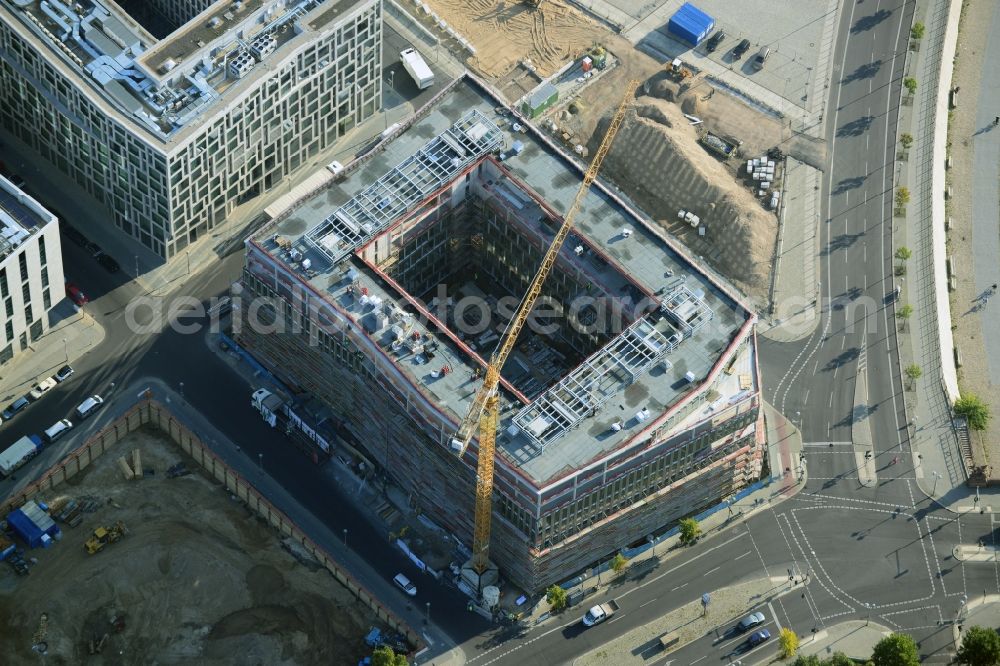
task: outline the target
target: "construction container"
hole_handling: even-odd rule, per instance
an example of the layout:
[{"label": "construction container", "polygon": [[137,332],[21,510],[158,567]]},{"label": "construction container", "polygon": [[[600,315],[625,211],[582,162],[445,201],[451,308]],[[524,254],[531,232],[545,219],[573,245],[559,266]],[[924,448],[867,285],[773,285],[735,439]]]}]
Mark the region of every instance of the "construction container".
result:
[{"label": "construction container", "polygon": [[534,90],[522,105],[522,112],[532,118],[536,118],[557,101],[558,97],[558,91],[551,83],[543,83]]},{"label": "construction container", "polygon": [[584,57],[581,64],[584,72],[590,72],[593,66],[593,60],[589,57]]},{"label": "construction container", "polygon": [[684,3],[670,19],[667,26],[668,32],[671,36],[691,46],[696,46],[705,39],[715,26],[715,19],[690,3]]}]

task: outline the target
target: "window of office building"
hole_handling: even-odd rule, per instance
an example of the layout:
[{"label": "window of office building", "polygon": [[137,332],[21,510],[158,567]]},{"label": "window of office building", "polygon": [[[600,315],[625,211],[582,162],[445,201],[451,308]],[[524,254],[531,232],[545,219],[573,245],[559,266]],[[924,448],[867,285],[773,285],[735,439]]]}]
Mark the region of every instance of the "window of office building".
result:
[{"label": "window of office building", "polygon": [[40,263],[43,268],[47,265],[47,261],[46,250],[44,239],[41,239],[38,245],[39,249]]},{"label": "window of office building", "polygon": [[21,280],[25,282],[28,278],[27,262],[26,252],[22,251],[18,257],[20,272]]},{"label": "window of office building", "polygon": [[0,298],[7,298],[8,294],[8,282],[6,268],[0,268]]}]

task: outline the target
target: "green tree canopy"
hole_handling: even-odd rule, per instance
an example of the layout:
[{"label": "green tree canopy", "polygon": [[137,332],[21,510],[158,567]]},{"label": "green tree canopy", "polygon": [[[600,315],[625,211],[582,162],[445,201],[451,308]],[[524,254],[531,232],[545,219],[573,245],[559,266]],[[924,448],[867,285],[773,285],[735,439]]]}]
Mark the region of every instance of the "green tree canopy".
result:
[{"label": "green tree canopy", "polygon": [[613,571],[617,573],[621,573],[628,565],[629,560],[625,556],[618,552],[611,561],[610,566]]},{"label": "green tree canopy", "polygon": [[686,518],[679,521],[680,537],[680,543],[683,545],[688,545],[695,542],[702,532],[698,521],[693,518]]},{"label": "green tree canopy", "polygon": [[919,666],[920,661],[916,644],[913,638],[907,634],[893,633],[879,641],[875,646],[872,656],[873,666]]},{"label": "green tree canopy", "polygon": [[974,666],[994,666],[1000,663],[1000,636],[995,629],[978,626],[971,626],[963,633],[961,645],[957,654],[959,663]]},{"label": "green tree canopy", "polygon": [[553,585],[546,590],[546,601],[550,606],[551,610],[557,612],[567,607],[568,595],[566,590],[557,585]]},{"label": "green tree canopy", "polygon": [[976,395],[971,393],[963,393],[955,403],[954,408],[955,413],[966,418],[969,426],[972,430],[981,431],[986,430],[989,421],[991,417],[989,406]]},{"label": "green tree canopy", "polygon": [[372,656],[372,666],[407,666],[408,662],[406,656],[401,654],[396,654],[390,646],[380,646],[373,651]]}]

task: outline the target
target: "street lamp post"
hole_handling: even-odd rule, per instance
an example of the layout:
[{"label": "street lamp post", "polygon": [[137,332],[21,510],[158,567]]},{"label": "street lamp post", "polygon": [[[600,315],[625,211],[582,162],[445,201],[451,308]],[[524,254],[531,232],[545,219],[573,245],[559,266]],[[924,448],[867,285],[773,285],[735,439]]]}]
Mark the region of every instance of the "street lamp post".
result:
[{"label": "street lamp post", "polygon": [[185,397],[184,396],[184,384],[183,382],[179,382],[179,390],[181,398]]},{"label": "street lamp post", "polygon": [[262,468],[263,462],[262,464],[263,457],[263,453],[259,453],[258,456],[259,467],[262,469]]},{"label": "street lamp post", "polygon": [[932,475],[934,479],[934,483],[932,489],[932,496],[936,494],[936,486],[938,481],[941,477],[940,473],[936,471],[932,471]]},{"label": "street lamp post", "polygon": [[343,537],[345,548],[347,545],[347,537],[348,531],[345,527],[343,530]]},{"label": "street lamp post", "polygon": [[430,602],[426,602],[426,612],[425,621],[429,623],[430,615],[430,610],[431,604]]},{"label": "street lamp post", "polygon": [[64,348],[65,361],[67,364],[69,360],[68,358],[68,354],[67,339],[62,337],[62,341]]},{"label": "street lamp post", "polygon": [[865,603],[864,605],[867,611],[866,627],[870,624],[871,613],[872,605],[868,603]]},{"label": "street lamp post", "polygon": [[655,551],[656,543],[654,538],[652,534],[648,535],[647,536],[647,541],[651,544],[652,548],[652,554],[654,558],[656,554]]}]

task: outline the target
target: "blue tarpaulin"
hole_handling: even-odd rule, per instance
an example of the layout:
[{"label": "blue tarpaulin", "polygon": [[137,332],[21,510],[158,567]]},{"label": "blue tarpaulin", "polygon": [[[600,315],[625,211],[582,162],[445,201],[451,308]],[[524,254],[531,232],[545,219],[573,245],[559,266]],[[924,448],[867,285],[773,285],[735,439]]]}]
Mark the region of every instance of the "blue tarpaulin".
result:
[{"label": "blue tarpaulin", "polygon": [[692,46],[696,46],[709,35],[715,25],[715,19],[690,3],[684,3],[670,19],[667,26],[668,32],[674,37]]}]

